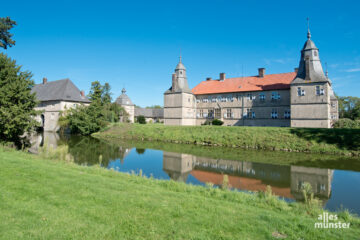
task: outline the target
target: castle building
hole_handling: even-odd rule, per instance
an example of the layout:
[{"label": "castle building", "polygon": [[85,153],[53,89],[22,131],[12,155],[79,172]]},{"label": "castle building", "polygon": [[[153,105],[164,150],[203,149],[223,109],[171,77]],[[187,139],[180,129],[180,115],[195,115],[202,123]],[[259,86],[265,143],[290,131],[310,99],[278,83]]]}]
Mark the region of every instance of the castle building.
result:
[{"label": "castle building", "polygon": [[80,105],[88,106],[91,102],[85,95],[84,91],[80,91],[74,84],[70,79],[65,79],[54,81],[48,82],[47,78],[43,78],[43,83],[37,84],[32,88],[31,92],[36,94],[36,97],[39,102],[38,106],[35,107],[35,110],[39,110],[43,113],[35,118],[39,121],[44,131],[54,132],[58,131],[60,127],[58,123],[58,120],[62,112],[71,108],[75,108]]},{"label": "castle building", "polygon": [[310,31],[308,29],[307,40],[301,52],[299,67],[292,72],[266,75],[265,68],[259,68],[257,76],[226,78],[225,73],[220,73],[219,79],[213,80],[209,78],[201,82],[191,90],[189,89],[186,74],[186,69],[180,58],[179,62],[172,77],[172,86],[164,94],[164,125],[200,125],[217,118],[223,121],[226,126],[266,126],[330,128],[332,124],[338,117],[338,102],[332,89],[331,81],[323,71],[319,56],[319,50],[311,39]]}]

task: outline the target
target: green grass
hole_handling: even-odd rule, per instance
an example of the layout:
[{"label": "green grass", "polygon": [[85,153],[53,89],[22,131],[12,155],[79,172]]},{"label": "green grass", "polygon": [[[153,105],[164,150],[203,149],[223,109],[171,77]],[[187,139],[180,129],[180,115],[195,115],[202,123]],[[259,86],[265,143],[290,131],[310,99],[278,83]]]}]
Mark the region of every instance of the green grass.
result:
[{"label": "green grass", "polygon": [[343,155],[360,156],[360,129],[316,129],[294,128],[264,127],[235,127],[213,126],[166,126],[159,124],[148,124],[144,125],[136,124],[124,124],[120,123],[112,126],[101,132],[93,134],[94,137],[105,139],[131,139],[155,141],[192,144],[232,147],[241,148],[302,152]]},{"label": "green grass", "polygon": [[307,212],[301,203],[288,204],[268,194],[250,194],[210,188],[192,186],[177,182],[156,180],[117,172],[96,167],[86,167],[60,161],[44,159],[37,156],[6,149],[0,147],[0,239],[274,239],[274,236],[285,236],[289,239],[357,239],[360,234],[360,219],[345,212],[339,213],[340,220],[351,222],[350,229],[315,229],[316,212]]}]

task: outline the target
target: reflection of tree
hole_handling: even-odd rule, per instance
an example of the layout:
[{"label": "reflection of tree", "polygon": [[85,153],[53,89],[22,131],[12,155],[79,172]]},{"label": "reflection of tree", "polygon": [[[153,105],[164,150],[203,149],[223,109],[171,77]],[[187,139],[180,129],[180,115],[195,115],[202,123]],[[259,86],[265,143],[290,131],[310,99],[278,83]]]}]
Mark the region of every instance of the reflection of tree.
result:
[{"label": "reflection of tree", "polygon": [[136,152],[139,154],[144,154],[146,149],[140,148],[136,148]]},{"label": "reflection of tree", "polygon": [[111,161],[118,159],[122,161],[126,156],[129,153],[130,149],[124,148],[114,145],[109,144],[90,137],[78,136],[72,136],[70,137],[62,137],[63,143],[69,145],[69,153],[73,156],[76,163],[81,164],[90,165],[99,164],[99,156],[102,155],[102,166],[108,166]]}]

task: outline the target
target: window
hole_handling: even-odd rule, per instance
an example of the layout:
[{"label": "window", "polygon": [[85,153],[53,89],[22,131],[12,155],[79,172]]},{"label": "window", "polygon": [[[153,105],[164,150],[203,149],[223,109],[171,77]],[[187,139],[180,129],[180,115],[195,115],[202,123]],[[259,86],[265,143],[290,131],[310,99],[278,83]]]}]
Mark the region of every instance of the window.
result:
[{"label": "window", "polygon": [[305,96],[305,90],[302,90],[301,87],[298,87],[297,92],[298,92],[298,96]]},{"label": "window", "polygon": [[209,109],[208,112],[208,116],[209,118],[213,118],[214,116],[214,110],[213,109]]},{"label": "window", "polygon": [[277,92],[272,92],[272,94],[271,99],[274,101],[282,99],[281,98],[280,94]]},{"label": "window", "polygon": [[278,118],[278,114],[277,109],[272,109],[271,116],[272,119],[277,119]]},{"label": "window", "polygon": [[248,93],[247,95],[247,99],[250,100],[255,100],[256,96],[251,93]]},{"label": "window", "polygon": [[324,95],[324,89],[319,86],[316,86],[316,95]]},{"label": "window", "polygon": [[232,118],[232,109],[228,108],[230,109],[227,109],[225,117],[226,115],[226,118]]},{"label": "window", "polygon": [[200,103],[200,99],[196,99],[196,102],[199,103]]},{"label": "window", "polygon": [[221,109],[215,109],[215,118],[220,119],[221,117]]},{"label": "window", "polygon": [[237,94],[237,100],[240,101],[241,99],[241,95],[239,94]]},{"label": "window", "polygon": [[221,96],[221,102],[226,102],[226,97],[225,96]]},{"label": "window", "polygon": [[265,100],[265,94],[264,93],[260,93],[259,96],[260,101],[264,102]]},{"label": "window", "polygon": [[203,109],[200,109],[200,118],[203,118]]},{"label": "window", "polygon": [[233,102],[233,98],[232,95],[228,95],[226,101],[229,102]]},{"label": "window", "polygon": [[315,49],[314,54],[314,56],[318,56],[318,53]]},{"label": "window", "polygon": [[216,97],[212,97],[211,102],[216,102]]},{"label": "window", "polygon": [[207,103],[208,102],[208,98],[204,98],[203,97],[202,102]]},{"label": "window", "polygon": [[284,111],[284,118],[286,119],[290,119],[291,115],[290,109],[288,109]]},{"label": "window", "polygon": [[254,113],[253,109],[247,109],[246,114],[244,114],[244,117],[247,118],[255,118],[255,111]]}]

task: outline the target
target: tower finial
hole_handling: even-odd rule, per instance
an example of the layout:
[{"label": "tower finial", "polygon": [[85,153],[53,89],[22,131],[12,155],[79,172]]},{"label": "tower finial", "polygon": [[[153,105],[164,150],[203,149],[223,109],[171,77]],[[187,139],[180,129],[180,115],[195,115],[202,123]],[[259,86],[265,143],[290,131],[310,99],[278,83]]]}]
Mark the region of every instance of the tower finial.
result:
[{"label": "tower finial", "polygon": [[125,86],[122,90],[122,94],[125,94],[126,92]]},{"label": "tower finial", "polygon": [[307,36],[308,40],[310,40],[311,36],[309,24],[309,17],[307,17],[307,23],[308,27]]},{"label": "tower finial", "polygon": [[325,75],[327,79],[328,77],[328,69],[327,62],[325,62],[325,66],[326,70]]},{"label": "tower finial", "polygon": [[181,48],[180,49],[179,61],[181,64],[182,61]]}]

